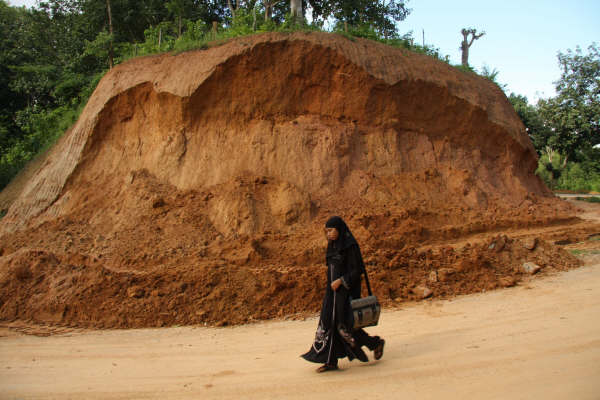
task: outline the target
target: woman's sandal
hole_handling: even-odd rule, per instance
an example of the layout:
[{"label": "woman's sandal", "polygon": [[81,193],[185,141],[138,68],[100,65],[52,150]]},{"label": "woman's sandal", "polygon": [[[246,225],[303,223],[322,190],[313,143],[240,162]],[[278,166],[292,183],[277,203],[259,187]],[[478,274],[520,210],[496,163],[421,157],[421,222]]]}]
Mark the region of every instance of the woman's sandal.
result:
[{"label": "woman's sandal", "polygon": [[381,339],[378,345],[374,350],[374,356],[375,360],[380,360],[383,355],[385,340],[383,339]]},{"label": "woman's sandal", "polygon": [[337,365],[333,365],[325,364],[316,369],[317,374],[318,373],[321,373],[334,370],[338,370],[338,366]]}]

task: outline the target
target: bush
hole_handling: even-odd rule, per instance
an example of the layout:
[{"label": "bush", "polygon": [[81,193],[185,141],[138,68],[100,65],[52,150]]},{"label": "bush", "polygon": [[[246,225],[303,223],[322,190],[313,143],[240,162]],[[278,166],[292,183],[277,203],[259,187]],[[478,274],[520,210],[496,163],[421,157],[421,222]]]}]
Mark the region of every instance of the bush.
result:
[{"label": "bush", "polygon": [[104,73],[100,73],[87,78],[89,83],[81,89],[78,97],[72,98],[70,102],[52,109],[42,109],[35,107],[29,107],[17,112],[16,120],[23,133],[23,137],[4,150],[0,158],[0,190],[4,188],[28,162],[54,144],[58,138],[75,123],[88,100]]},{"label": "bush", "polygon": [[579,201],[584,201],[592,203],[600,203],[600,197],[576,197],[575,199]]},{"label": "bush", "polygon": [[163,22],[155,26],[151,27],[145,30],[144,33],[145,40],[140,47],[140,55],[156,54],[165,51],[169,51],[173,49],[177,38],[176,35],[176,31],[173,23],[169,22]]},{"label": "bush", "polygon": [[591,164],[570,162],[564,163],[564,157],[557,153],[553,155],[551,163],[548,154],[543,153],[538,162],[538,167],[535,173],[543,180],[550,189],[555,190],[565,190],[577,192],[589,192],[591,191],[600,192],[600,174],[595,169],[590,167]]},{"label": "bush", "polygon": [[582,192],[591,190],[587,181],[585,172],[582,169],[579,164],[575,163],[568,163],[563,170],[560,177],[558,179],[558,187],[562,189],[570,190],[578,192]]},{"label": "bush", "polygon": [[341,21],[334,27],[334,32],[349,37],[359,37],[371,40],[378,41],[380,40],[380,37],[376,30],[369,24],[361,24],[357,26],[344,25]]}]

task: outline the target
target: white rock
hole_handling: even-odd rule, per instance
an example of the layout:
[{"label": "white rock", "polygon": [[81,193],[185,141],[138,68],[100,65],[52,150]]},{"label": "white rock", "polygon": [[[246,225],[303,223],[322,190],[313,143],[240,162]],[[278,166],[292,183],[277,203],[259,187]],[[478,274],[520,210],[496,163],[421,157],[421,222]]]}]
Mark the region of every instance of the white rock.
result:
[{"label": "white rock", "polygon": [[523,264],[521,268],[522,272],[530,274],[534,274],[540,271],[541,269],[542,268],[538,265],[532,262],[527,262]]}]

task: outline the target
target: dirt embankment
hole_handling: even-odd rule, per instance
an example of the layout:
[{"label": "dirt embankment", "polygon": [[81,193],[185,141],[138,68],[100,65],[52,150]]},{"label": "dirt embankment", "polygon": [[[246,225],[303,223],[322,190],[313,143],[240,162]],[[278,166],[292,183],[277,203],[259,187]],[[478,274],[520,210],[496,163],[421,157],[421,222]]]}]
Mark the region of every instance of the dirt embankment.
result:
[{"label": "dirt embankment", "polygon": [[[323,288],[323,221],[333,213],[344,216],[358,238],[378,293],[385,304],[422,297],[419,286],[426,286],[437,297],[513,285],[523,274],[518,267],[528,260],[548,269],[566,269],[578,265],[578,261],[550,243],[559,230],[577,238],[596,232],[575,217],[573,207],[553,196],[533,173],[536,163],[535,153],[521,123],[503,93],[491,82],[423,56],[361,40],[351,41],[333,34],[268,34],[235,40],[209,50],[136,59],[116,67],[102,80],[80,118],[23,186],[5,191],[16,196],[0,226],[0,319],[23,319],[65,325],[104,327],[133,327],[199,323],[228,324],[316,310]],[[517,233],[519,228],[547,228],[533,239]]]}]

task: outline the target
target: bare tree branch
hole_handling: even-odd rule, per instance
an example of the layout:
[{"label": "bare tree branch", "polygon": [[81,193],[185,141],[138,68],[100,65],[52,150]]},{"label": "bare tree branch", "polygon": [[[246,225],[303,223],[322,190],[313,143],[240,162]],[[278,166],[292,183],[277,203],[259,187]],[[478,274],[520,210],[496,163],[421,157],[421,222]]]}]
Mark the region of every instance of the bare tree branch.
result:
[{"label": "bare tree branch", "polygon": [[[476,29],[472,28],[466,29],[464,28],[460,31],[463,36],[463,40],[461,44],[460,50],[462,51],[462,65],[468,67],[468,63],[469,49],[475,40],[480,38],[485,34],[485,30],[478,34],[477,33]],[[472,35],[470,41],[469,39],[469,35]]]}]

